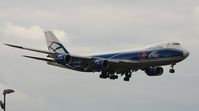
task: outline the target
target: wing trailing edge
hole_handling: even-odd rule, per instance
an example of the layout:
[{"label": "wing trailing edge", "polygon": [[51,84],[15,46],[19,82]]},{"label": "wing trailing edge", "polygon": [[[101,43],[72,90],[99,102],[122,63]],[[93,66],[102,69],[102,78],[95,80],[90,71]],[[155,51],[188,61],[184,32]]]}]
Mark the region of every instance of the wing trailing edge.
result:
[{"label": "wing trailing edge", "polygon": [[54,60],[45,58],[37,57],[31,56],[23,55],[23,57],[34,59],[43,61],[50,62],[54,62]]}]

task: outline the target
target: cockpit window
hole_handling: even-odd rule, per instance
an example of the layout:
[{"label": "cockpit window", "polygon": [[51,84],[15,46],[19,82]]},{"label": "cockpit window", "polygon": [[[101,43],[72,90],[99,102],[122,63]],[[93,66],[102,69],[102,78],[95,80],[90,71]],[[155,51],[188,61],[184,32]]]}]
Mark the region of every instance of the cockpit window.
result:
[{"label": "cockpit window", "polygon": [[178,43],[173,43],[173,45],[181,45]]}]

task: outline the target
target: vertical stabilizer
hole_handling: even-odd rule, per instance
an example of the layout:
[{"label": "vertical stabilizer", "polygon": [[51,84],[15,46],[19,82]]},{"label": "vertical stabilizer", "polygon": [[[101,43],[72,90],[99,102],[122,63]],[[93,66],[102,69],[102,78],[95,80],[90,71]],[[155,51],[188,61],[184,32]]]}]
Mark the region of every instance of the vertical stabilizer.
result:
[{"label": "vertical stabilizer", "polygon": [[45,31],[45,35],[48,48],[49,51],[53,53],[69,53],[59,41],[53,33],[52,31]]}]

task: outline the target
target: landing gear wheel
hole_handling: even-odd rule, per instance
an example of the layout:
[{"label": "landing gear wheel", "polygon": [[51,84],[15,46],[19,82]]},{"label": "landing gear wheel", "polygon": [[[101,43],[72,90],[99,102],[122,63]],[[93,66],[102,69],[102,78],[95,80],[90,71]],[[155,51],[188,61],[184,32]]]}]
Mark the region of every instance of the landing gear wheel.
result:
[{"label": "landing gear wheel", "polygon": [[126,78],[125,76],[124,81],[129,81],[131,79],[127,77]]},{"label": "landing gear wheel", "polygon": [[106,76],[102,74],[100,74],[99,77],[105,79],[106,79]]},{"label": "landing gear wheel", "polygon": [[124,81],[130,81],[131,76],[131,72],[126,72],[128,73],[125,73]]},{"label": "landing gear wheel", "polygon": [[115,80],[113,79],[118,79],[118,76],[117,75],[114,75],[110,76],[110,79]]},{"label": "landing gear wheel", "polygon": [[116,78],[112,75],[111,77],[110,75],[110,79],[113,80]]},{"label": "landing gear wheel", "polygon": [[175,70],[174,69],[170,69],[169,72],[171,73],[175,73]]}]

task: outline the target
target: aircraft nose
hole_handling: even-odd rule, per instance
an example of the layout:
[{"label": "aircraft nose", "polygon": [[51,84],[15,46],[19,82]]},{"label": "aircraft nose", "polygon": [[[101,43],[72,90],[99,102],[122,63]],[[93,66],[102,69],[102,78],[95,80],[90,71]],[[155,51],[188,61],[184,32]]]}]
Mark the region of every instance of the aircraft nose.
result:
[{"label": "aircraft nose", "polygon": [[189,51],[185,50],[184,52],[183,50],[183,54],[185,58],[189,56],[190,52],[189,54]]}]

